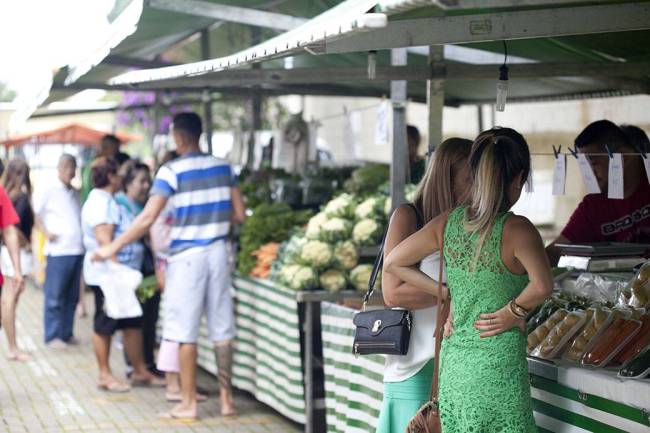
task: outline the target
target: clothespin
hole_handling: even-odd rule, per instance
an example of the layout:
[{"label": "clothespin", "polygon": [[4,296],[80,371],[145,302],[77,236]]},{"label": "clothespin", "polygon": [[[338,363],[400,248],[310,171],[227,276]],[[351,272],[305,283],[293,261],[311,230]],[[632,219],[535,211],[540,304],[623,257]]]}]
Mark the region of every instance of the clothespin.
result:
[{"label": "clothespin", "polygon": [[562,146],[560,144],[557,150],[553,144],[553,150],[555,158],[556,159],[557,159],[561,151]]},{"label": "clothespin", "polygon": [[647,159],[647,154],[641,150],[641,148],[634,143],[630,143],[638,154],[644,159]]},{"label": "clothespin", "polygon": [[569,147],[568,149],[573,156],[577,159],[578,159],[578,153],[574,145],[574,148]]},{"label": "clothespin", "polygon": [[610,159],[614,158],[613,157],[613,153],[610,148],[606,143],[604,146],[607,152]]}]

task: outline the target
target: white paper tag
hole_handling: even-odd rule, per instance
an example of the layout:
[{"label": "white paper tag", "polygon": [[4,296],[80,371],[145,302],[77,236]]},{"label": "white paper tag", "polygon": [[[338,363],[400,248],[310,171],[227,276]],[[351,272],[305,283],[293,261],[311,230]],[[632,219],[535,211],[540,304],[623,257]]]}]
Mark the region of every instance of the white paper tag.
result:
[{"label": "white paper tag", "polygon": [[386,145],[390,143],[389,113],[389,105],[388,101],[384,101],[378,105],[376,116],[375,139],[375,144],[380,145]]},{"label": "white paper tag", "polygon": [[566,175],[566,155],[560,154],[556,157],[555,162],[553,176],[553,182],[552,195],[565,195]]},{"label": "white paper tag", "polygon": [[624,199],[624,193],[623,166],[622,155],[619,153],[614,153],[610,159],[609,157],[608,184],[608,199]]},{"label": "white paper tag", "polygon": [[534,191],[533,178],[532,172],[533,173],[532,165],[531,165],[526,183],[525,184],[525,189],[526,193],[533,193]]},{"label": "white paper tag", "polygon": [[596,194],[601,192],[599,185],[591,167],[587,159],[585,154],[578,153],[577,158],[578,165],[584,182],[587,190],[587,194]]},{"label": "white paper tag", "polygon": [[646,174],[648,179],[649,184],[650,182],[650,157],[645,157],[647,158],[643,158],[643,162],[645,167]]}]

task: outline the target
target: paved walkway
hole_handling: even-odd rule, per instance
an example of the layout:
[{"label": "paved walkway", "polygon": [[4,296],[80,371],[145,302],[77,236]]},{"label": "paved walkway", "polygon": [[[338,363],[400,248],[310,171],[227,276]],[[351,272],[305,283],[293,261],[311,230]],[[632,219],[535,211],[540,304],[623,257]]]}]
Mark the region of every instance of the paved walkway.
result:
[{"label": "paved walkway", "polygon": [[[20,347],[33,353],[35,359],[28,363],[6,361],[6,340],[2,331],[0,347],[0,432],[14,433],[65,432],[191,432],[242,433],[255,432],[296,433],[302,430],[246,394],[237,393],[236,400],[240,413],[239,418],[228,420],[218,414],[216,380],[204,372],[199,374],[199,385],[208,391],[210,399],[200,405],[198,421],[190,423],[159,420],[157,414],[169,409],[170,405],[164,401],[164,389],[136,388],[125,394],[110,394],[97,390],[95,383],[97,373],[95,359],[90,342],[91,318],[76,320],[76,334],[81,341],[81,345],[64,351],[53,351],[44,347],[43,340],[42,312],[43,298],[42,291],[33,287],[27,287],[18,310],[18,334]],[[111,364],[116,375],[124,378],[124,364],[121,350],[113,346]],[[91,294],[86,300],[88,307],[93,303]]]}]

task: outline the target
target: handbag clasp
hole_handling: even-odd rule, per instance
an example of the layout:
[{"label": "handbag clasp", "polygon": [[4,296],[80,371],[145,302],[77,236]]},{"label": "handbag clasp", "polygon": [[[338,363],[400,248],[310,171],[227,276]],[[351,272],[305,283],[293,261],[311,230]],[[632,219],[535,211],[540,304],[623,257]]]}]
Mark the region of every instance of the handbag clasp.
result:
[{"label": "handbag clasp", "polygon": [[378,332],[379,328],[381,325],[382,321],[380,320],[376,320],[373,325],[372,332],[374,333]]}]

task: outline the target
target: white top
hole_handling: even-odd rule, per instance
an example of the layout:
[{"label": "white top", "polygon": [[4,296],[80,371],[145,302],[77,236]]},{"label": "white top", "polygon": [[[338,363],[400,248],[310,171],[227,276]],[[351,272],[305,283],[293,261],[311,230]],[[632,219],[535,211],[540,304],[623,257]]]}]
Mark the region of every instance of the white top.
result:
[{"label": "white top", "polygon": [[[437,316],[437,307],[425,308],[427,309],[412,310],[412,325],[408,352],[405,356],[397,355],[387,355],[385,364],[384,377],[384,382],[399,382],[409,379],[419,372],[429,360],[433,358],[435,351],[435,340],[434,336]],[[431,278],[437,281],[439,274],[440,252],[438,251],[422,260],[420,269]],[[443,267],[443,283],[446,283],[446,275]]]},{"label": "white top", "polygon": [[119,206],[112,195],[105,191],[95,188],[90,192],[81,212],[81,216],[83,239],[83,243],[86,250],[83,272],[86,284],[95,286],[99,286],[104,267],[100,264],[91,260],[92,254],[99,245],[94,233],[94,228],[99,225],[105,224],[118,225],[120,221],[120,211]]},{"label": "white top", "polygon": [[47,231],[58,237],[52,241],[46,241],[44,249],[45,255],[54,256],[83,255],[84,251],[82,240],[80,215],[81,211],[79,193],[76,189],[67,186],[62,182],[58,178],[49,187],[36,192],[33,199],[34,211],[42,221]]}]

